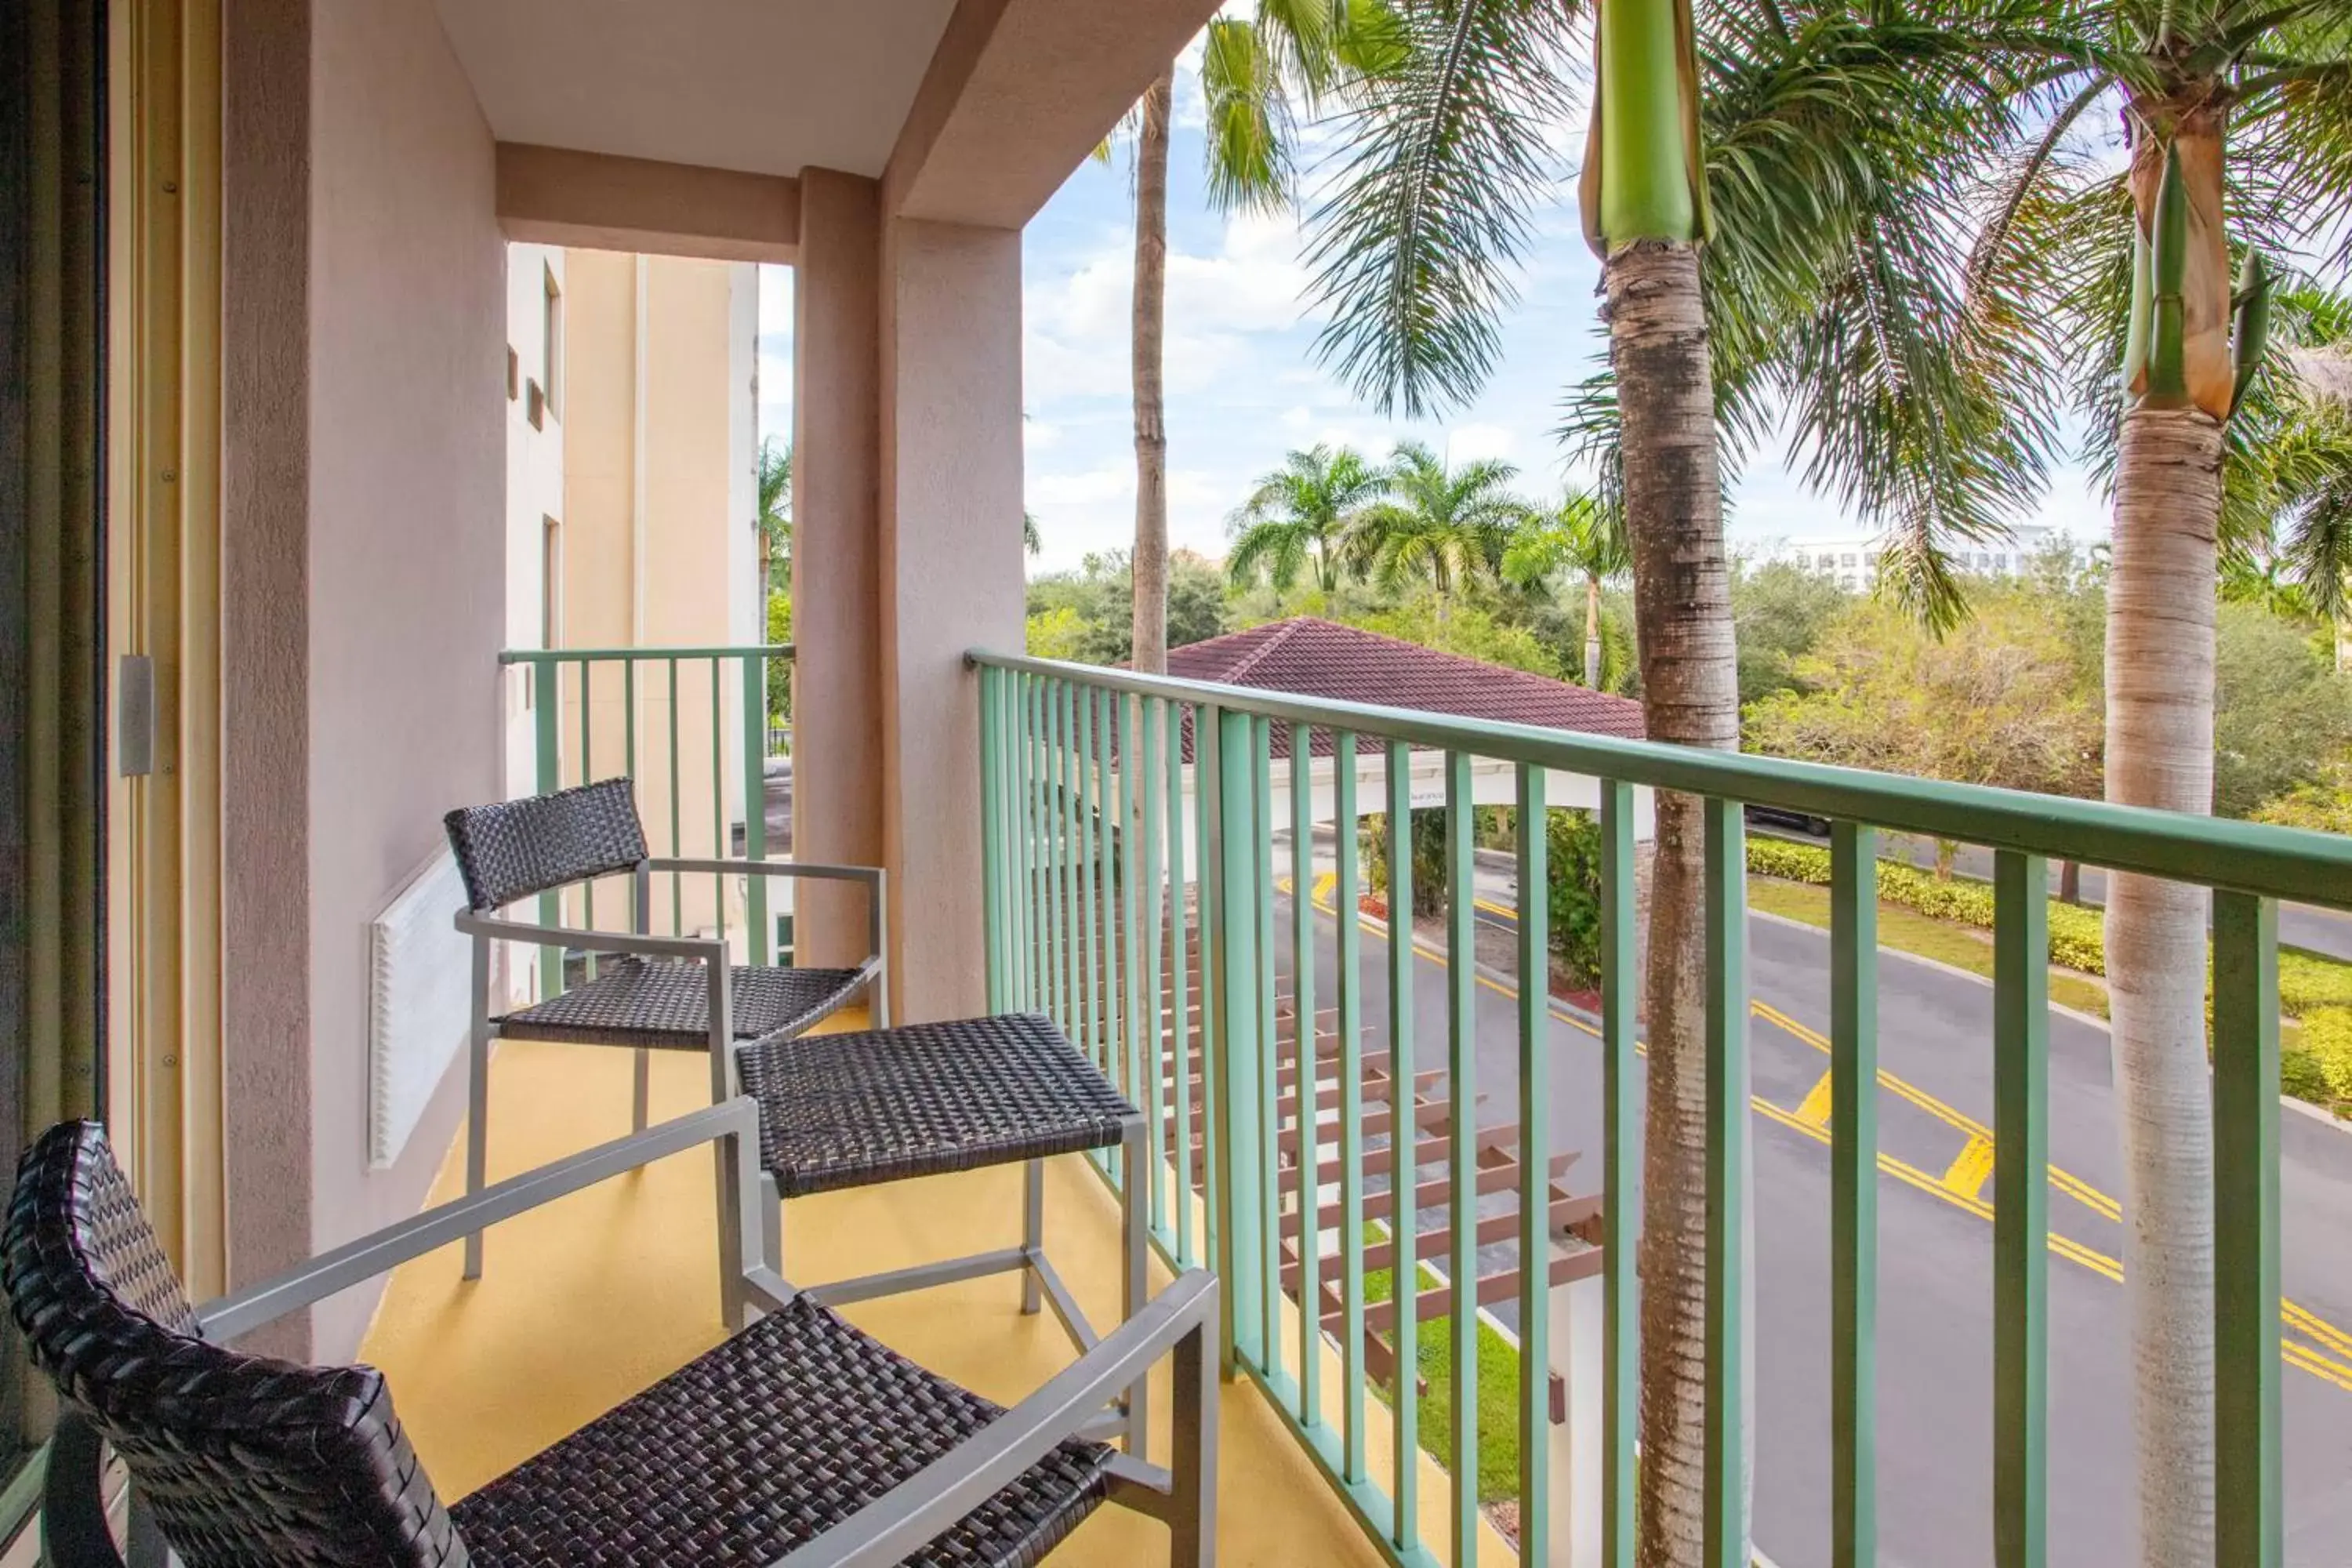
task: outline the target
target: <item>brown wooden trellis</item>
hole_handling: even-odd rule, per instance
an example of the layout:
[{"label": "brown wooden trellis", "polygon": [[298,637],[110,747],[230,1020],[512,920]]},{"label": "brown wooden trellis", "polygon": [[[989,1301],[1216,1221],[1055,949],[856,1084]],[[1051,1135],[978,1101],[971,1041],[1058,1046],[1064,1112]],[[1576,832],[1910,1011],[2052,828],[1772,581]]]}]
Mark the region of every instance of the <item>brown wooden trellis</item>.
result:
[{"label": "brown wooden trellis", "polygon": [[[1275,1038],[1265,1044],[1277,1052],[1276,1114],[1280,1222],[1278,1261],[1284,1293],[1297,1303],[1304,1272],[1300,1250],[1305,1242],[1299,1068],[1294,998],[1277,996]],[[1412,1100],[1413,1171],[1441,1167],[1434,1179],[1415,1181],[1416,1258],[1428,1261],[1448,1258],[1454,1238],[1450,1183],[1442,1170],[1451,1156],[1453,1102],[1438,1094],[1446,1074],[1428,1068],[1414,1074]],[[1550,1260],[1549,1283],[1556,1287],[1598,1275],[1603,1259],[1601,1197],[1570,1193],[1563,1180],[1580,1157],[1572,1151],[1553,1154],[1549,1161],[1547,1234],[1570,1247]],[[1381,1144],[1361,1150],[1366,1178],[1390,1177],[1388,1191],[1365,1194],[1362,1219],[1393,1228],[1397,1221],[1396,1148],[1391,1052],[1367,1048],[1361,1056],[1363,1119],[1359,1136]],[[1199,1054],[1197,931],[1188,931],[1189,1080],[1179,1089],[1176,1053],[1169,1052],[1161,1080],[1170,1102],[1181,1091],[1191,1103],[1192,1136],[1184,1166],[1194,1192],[1204,1192],[1208,1110]],[[1518,1126],[1513,1122],[1480,1128],[1474,1142],[1478,1170],[1475,1189],[1482,1199],[1521,1191]],[[1384,1385],[1394,1378],[1399,1307],[1394,1300],[1365,1304],[1362,1364],[1367,1376]],[[1318,1116],[1340,1104],[1339,1047],[1335,1008],[1317,1011],[1313,1106]],[[1335,1338],[1344,1332],[1345,1303],[1336,1259],[1326,1259],[1318,1273],[1318,1318],[1325,1331]],[[1477,1303],[1487,1307],[1516,1299],[1521,1285],[1519,1265],[1482,1269],[1475,1289]],[[1483,1247],[1517,1239],[1520,1217],[1514,1204],[1475,1218],[1476,1244]],[[1335,1128],[1318,1135],[1314,1192],[1339,1183],[1342,1163]],[[1444,1317],[1453,1305],[1450,1283],[1416,1292],[1415,1321]],[[1393,1238],[1366,1241],[1365,1270],[1392,1268],[1396,1251]],[[1318,1205],[1313,1236],[1344,1225],[1344,1205],[1335,1198]],[[1565,1395],[1560,1378],[1549,1374],[1553,1419],[1563,1419]]]}]

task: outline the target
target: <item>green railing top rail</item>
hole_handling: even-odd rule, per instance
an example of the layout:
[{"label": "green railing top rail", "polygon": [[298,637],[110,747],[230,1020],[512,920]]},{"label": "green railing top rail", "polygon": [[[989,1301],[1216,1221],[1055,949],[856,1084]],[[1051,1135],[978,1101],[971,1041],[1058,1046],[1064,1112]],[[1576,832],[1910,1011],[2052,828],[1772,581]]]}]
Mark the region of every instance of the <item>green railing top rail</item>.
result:
[{"label": "green railing top rail", "polygon": [[1118,691],[1188,702],[1628,783],[1785,809],[2251,894],[2352,910],[2352,837],[1787,760],[1286,694],[974,648],[966,653],[967,664],[1088,683]]},{"label": "green railing top rail", "polygon": [[604,648],[506,649],[498,655],[500,665],[650,659],[736,658],[754,655],[788,658],[794,657],[795,647],[793,643],[698,647],[647,647]]}]

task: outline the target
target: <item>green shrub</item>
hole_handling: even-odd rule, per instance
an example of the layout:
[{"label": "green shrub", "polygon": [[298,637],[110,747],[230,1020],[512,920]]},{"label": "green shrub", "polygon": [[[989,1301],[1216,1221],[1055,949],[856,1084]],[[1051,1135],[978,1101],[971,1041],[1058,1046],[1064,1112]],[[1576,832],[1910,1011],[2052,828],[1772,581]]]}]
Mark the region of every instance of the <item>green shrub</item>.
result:
[{"label": "green shrub", "polygon": [[1585,812],[1555,808],[1548,813],[1546,850],[1547,892],[1550,950],[1559,956],[1573,977],[1581,984],[1597,984],[1601,973],[1602,927],[1601,891],[1601,837],[1596,821]]},{"label": "green shrub", "polygon": [[2326,1105],[2336,1100],[2317,1058],[2310,1051],[2289,1047],[2281,1052],[2281,1089],[2286,1095],[2306,1102]]},{"label": "green shrub", "polygon": [[[1971,880],[1937,881],[1932,874],[1898,861],[1880,860],[1876,870],[1881,900],[1936,918],[1990,931],[1995,926],[1994,896],[1990,885]],[[2352,965],[2301,952],[2286,952],[2279,959],[2281,1010],[2288,1017],[2305,1017],[2315,1009],[2352,1008]],[[2082,973],[2104,976],[2104,918],[2101,910],[2053,900],[2048,905],[2049,961]],[[1756,838],[1748,845],[1750,873],[1819,886],[1830,882],[1831,857],[1826,849],[1775,838]]]},{"label": "green shrub", "polygon": [[1826,886],[1831,880],[1832,859],[1828,850],[1774,837],[1753,837],[1748,843],[1748,864],[1751,873],[1802,883]]},{"label": "green shrub", "polygon": [[2317,1011],[2352,1009],[2352,966],[2297,952],[2283,952],[2279,957],[2279,980],[2282,1011],[2289,1016],[2308,1017]]},{"label": "green shrub", "polygon": [[2290,1089],[2301,1098],[2336,1101],[2352,1100],[2352,1007],[2326,1005],[2305,1015],[2302,1021],[2302,1055],[2307,1055],[2325,1091],[2315,1097]]}]

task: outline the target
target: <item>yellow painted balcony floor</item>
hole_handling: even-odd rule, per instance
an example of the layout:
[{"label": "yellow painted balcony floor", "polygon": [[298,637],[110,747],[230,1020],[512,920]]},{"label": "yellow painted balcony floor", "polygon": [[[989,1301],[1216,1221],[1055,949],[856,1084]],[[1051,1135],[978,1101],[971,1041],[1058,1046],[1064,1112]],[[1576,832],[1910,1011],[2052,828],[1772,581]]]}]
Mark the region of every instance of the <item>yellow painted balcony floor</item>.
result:
[{"label": "yellow painted balcony floor", "polygon": [[[456,1246],[421,1258],[394,1274],[362,1351],[386,1373],[411,1438],[445,1499],[458,1498],[694,1358],[720,1339],[710,1156],[700,1149],[555,1202],[488,1233],[484,1279],[465,1283]],[[794,1200],[785,1209],[786,1274],[803,1284],[1018,1244],[1019,1173],[1016,1166]],[[1318,1471],[1250,1384],[1226,1385],[1222,1403],[1219,1550],[1227,1568],[1370,1567],[1381,1561]],[[1050,1313],[1020,1314],[1018,1276],[1003,1275],[849,1307],[844,1315],[918,1363],[1008,1406],[1035,1388],[1076,1353]],[[491,1068],[490,1176],[499,1180],[627,1131],[630,1052],[517,1040],[499,1047]],[[1059,1269],[1097,1327],[1117,1320],[1118,1205],[1105,1185],[1075,1155],[1049,1163],[1046,1242]],[[1154,1521],[1107,1506],[1051,1555],[1055,1568],[1135,1568],[1165,1561],[1166,1531]],[[655,1053],[652,1110],[658,1120],[708,1103],[707,1065],[698,1054]],[[1167,1366],[1155,1374],[1153,1458],[1167,1458]],[[463,1192],[463,1139],[446,1160],[432,1201]]]}]

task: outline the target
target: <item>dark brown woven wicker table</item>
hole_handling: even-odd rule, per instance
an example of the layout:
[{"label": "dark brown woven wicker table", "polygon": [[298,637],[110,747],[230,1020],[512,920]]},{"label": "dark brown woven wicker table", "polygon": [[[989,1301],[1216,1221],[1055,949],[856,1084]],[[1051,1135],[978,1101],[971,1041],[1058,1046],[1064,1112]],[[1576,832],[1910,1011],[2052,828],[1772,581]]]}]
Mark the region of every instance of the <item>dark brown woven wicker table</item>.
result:
[{"label": "dark brown woven wicker table", "polygon": [[[1056,1155],[1118,1147],[1130,1173],[1145,1159],[1145,1120],[1045,1016],[1019,1013],[848,1033],[770,1038],[738,1047],[735,1068],[742,1089],[759,1107],[767,1254],[782,1270],[784,1255],[781,1199],[1016,1163],[1024,1164],[1021,1245],[810,1288],[808,1292],[832,1306],[1003,1272],[1022,1272],[1024,1313],[1047,1303],[1082,1350],[1098,1339],[1044,1248],[1044,1160]],[[1148,1220],[1132,1179],[1122,1183],[1122,1318],[1135,1312],[1147,1293]],[[1127,1396],[1123,1421],[1134,1452],[1146,1417],[1140,1383]]]},{"label": "dark brown woven wicker table", "polygon": [[[103,1448],[111,1448],[130,1476],[131,1561],[161,1563],[166,1545],[194,1568],[254,1563],[362,1563],[388,1568],[1030,1568],[1107,1500],[1166,1521],[1174,1568],[1206,1568],[1214,1554],[1217,1284],[1202,1271],[1189,1273],[1009,1412],[897,1355],[759,1263],[721,1280],[730,1319],[749,1321],[717,1348],[462,1500],[445,1508],[373,1368],[298,1365],[227,1349],[238,1336],[484,1226],[704,1142],[744,1166],[760,1134],[756,1108],[738,1098],[515,1178],[352,1243],[223,1300],[192,1308],[95,1123],[60,1123],[22,1160],[0,1247],[0,1279],[33,1359],[57,1385],[61,1410],[45,1475],[44,1554],[57,1568],[124,1568],[109,1530]],[[1165,1468],[1084,1436],[1108,1399],[1171,1353],[1176,1363],[1173,1464]],[[733,1222],[747,1238],[760,1227],[746,1178]]]}]

